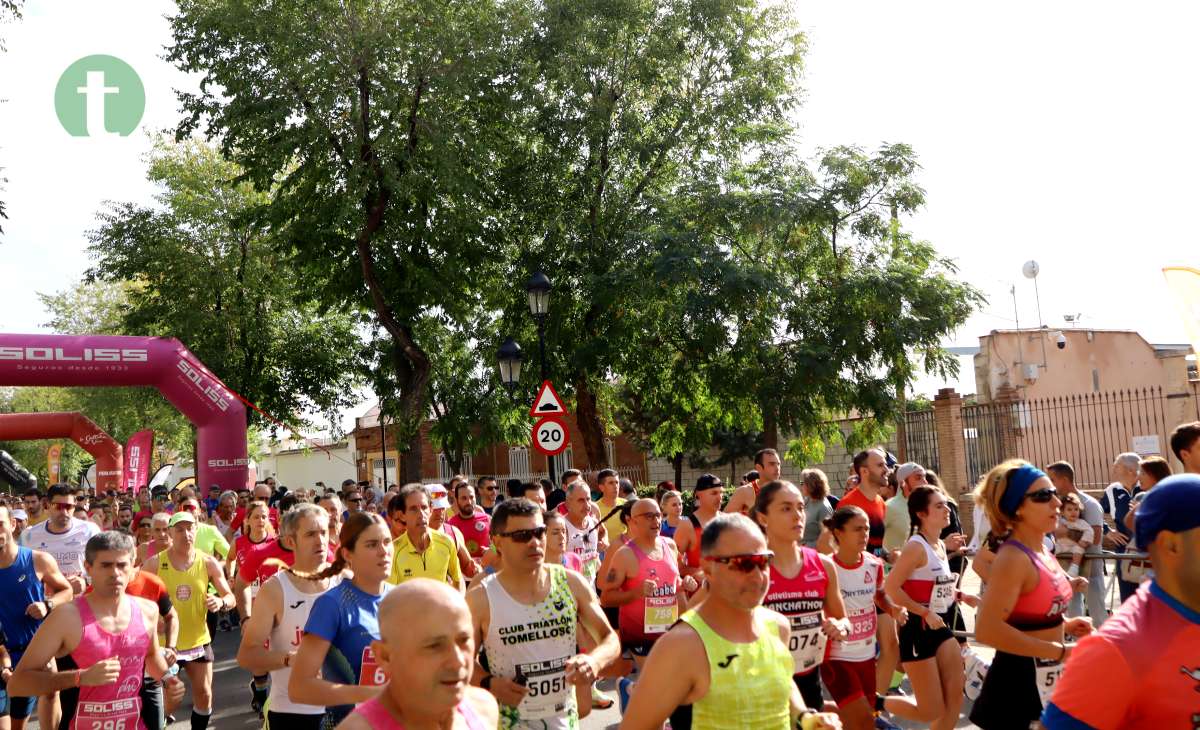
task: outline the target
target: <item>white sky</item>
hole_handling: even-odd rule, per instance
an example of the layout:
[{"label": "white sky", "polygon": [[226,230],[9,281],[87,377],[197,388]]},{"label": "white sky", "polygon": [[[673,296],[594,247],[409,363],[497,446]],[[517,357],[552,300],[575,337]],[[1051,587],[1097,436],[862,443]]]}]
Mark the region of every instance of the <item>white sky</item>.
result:
[{"label": "white sky", "polygon": [[[1191,3],[1013,2],[1001,5],[957,2],[796,1],[797,16],[809,37],[804,104],[799,114],[805,151],[851,142],[871,149],[884,141],[912,144],[920,158],[929,205],[906,225],[960,263],[962,276],[983,290],[991,301],[945,344],[972,345],[990,329],[1013,326],[1013,303],[1008,291],[1015,282],[1022,326],[1036,325],[1033,286],[1019,274],[1025,259],[1039,260],[1043,320],[1059,327],[1065,313],[1082,313],[1085,327],[1138,329],[1150,342],[1184,342],[1183,328],[1162,284],[1164,265],[1199,265],[1188,213],[1198,194],[1197,104],[1193,90],[1200,59],[1193,32],[1200,26],[1200,6]],[[172,127],[178,114],[172,88],[196,85],[162,60],[172,3],[161,0],[29,0],[25,20],[4,30],[9,49],[0,62],[0,154],[10,218],[0,245],[0,269],[5,293],[0,322],[3,331],[40,331],[48,318],[34,294],[68,287],[88,266],[85,236],[104,200],[148,201],[152,189],[144,179],[145,131]],[[74,60],[93,53],[115,54],[135,67],[146,86],[147,110],[140,130],[128,139],[70,138],[57,122],[52,101],[57,76]],[[973,391],[969,371],[959,390]]]}]

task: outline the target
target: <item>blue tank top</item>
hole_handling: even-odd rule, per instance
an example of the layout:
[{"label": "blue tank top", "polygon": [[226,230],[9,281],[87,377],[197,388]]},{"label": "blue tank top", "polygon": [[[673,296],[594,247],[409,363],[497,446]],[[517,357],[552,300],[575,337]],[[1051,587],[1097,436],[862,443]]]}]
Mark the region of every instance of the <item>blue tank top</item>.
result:
[{"label": "blue tank top", "polygon": [[0,595],[4,595],[4,600],[0,602],[0,623],[8,643],[7,648],[14,655],[14,665],[23,649],[28,645],[41,622],[26,615],[27,607],[32,603],[45,600],[44,587],[36,572],[34,561],[33,550],[26,547],[19,547],[17,556],[12,565],[7,568],[0,568]]},{"label": "blue tank top", "polygon": [[678,527],[672,527],[665,518],[661,521],[660,530],[660,536],[673,539]]}]

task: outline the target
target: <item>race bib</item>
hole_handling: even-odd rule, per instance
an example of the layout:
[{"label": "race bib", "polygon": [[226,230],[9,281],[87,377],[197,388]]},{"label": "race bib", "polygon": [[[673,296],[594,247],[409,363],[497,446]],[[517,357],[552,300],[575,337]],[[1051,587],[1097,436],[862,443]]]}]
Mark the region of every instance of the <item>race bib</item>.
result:
[{"label": "race bib", "polygon": [[873,649],[877,627],[877,618],[873,605],[868,608],[850,612],[848,616],[850,624],[850,631],[846,640],[840,644],[846,651],[855,651],[869,647]]},{"label": "race bib", "polygon": [[361,662],[360,675],[360,680],[359,684],[362,686],[382,686],[387,682],[388,678],[387,674],[379,665],[372,648],[369,646],[363,649]]},{"label": "race bib", "polygon": [[106,701],[79,700],[73,725],[74,730],[137,730],[141,707],[139,697],[135,696],[129,698]]},{"label": "race bib", "polygon": [[1035,659],[1035,674],[1039,696],[1044,708],[1049,704],[1054,688],[1063,671],[1063,664],[1055,660]]},{"label": "race bib", "polygon": [[794,661],[794,671],[798,673],[807,671],[819,665],[824,657],[827,639],[822,630],[822,615],[818,613],[808,613],[790,617],[791,625],[791,635],[789,643],[789,649]]},{"label": "race bib", "polygon": [[544,720],[565,715],[574,690],[569,686],[565,674],[565,666],[569,657],[563,656],[552,660],[520,664],[516,665],[516,682],[524,686],[529,690],[519,706],[520,719],[524,721],[529,720]]},{"label": "race bib", "polygon": [[929,606],[931,611],[938,614],[945,614],[954,603],[957,574],[952,573],[948,575],[935,577],[935,584],[932,591]]},{"label": "race bib", "polygon": [[678,617],[678,605],[676,595],[669,596],[651,596],[644,599],[645,606],[644,629],[644,634],[657,634],[666,632],[676,621]]}]

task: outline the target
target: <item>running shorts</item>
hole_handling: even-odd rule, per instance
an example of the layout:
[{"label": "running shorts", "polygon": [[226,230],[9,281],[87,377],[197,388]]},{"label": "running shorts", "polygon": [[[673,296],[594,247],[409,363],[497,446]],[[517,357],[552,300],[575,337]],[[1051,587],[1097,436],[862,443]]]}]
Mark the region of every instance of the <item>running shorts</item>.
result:
[{"label": "running shorts", "polygon": [[906,623],[898,628],[898,634],[901,662],[911,662],[929,659],[935,656],[939,647],[947,640],[954,640],[953,632],[948,626],[935,630],[928,628],[920,617],[911,614]]},{"label": "running shorts", "polygon": [[1036,682],[1035,659],[997,651],[987,672],[983,685],[970,713],[970,721],[984,730],[998,730],[1010,728],[1025,728],[1040,717],[1043,709]]},{"label": "running shorts", "polygon": [[836,660],[829,660],[820,666],[822,678],[834,701],[838,706],[842,707],[860,698],[865,698],[869,705],[873,705],[876,691],[875,669],[877,664],[874,659],[855,662]]}]

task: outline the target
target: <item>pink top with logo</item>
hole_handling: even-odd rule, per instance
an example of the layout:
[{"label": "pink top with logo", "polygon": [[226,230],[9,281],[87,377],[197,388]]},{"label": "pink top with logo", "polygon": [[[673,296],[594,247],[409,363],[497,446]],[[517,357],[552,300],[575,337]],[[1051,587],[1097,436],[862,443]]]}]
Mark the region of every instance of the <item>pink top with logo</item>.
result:
[{"label": "pink top with logo", "polygon": [[476,512],[470,518],[464,518],[457,512],[445,521],[460,531],[465,539],[468,552],[473,558],[480,558],[490,545],[490,518],[488,514],[477,508]]},{"label": "pink top with logo", "polygon": [[[353,713],[363,717],[371,727],[377,730],[403,730],[403,725],[394,720],[382,703],[380,695],[355,707]],[[455,709],[458,714],[462,716],[469,730],[485,730],[484,723],[465,698]]]},{"label": "pink top with logo", "polygon": [[668,545],[670,539],[659,536],[656,540],[656,545],[662,557],[654,560],[631,539],[626,544],[638,558],[638,574],[626,578],[621,587],[625,591],[640,589],[644,581],[653,581],[656,586],[652,596],[643,596],[619,607],[619,626],[621,638],[626,641],[643,642],[653,642],[674,624],[679,615],[677,593],[680,577],[677,563]]},{"label": "pink top with logo", "polygon": [[76,599],[75,604],[80,614],[83,630],[79,644],[71,655],[80,670],[85,670],[98,662],[115,656],[120,659],[121,669],[116,682],[101,686],[81,686],[76,714],[69,727],[73,730],[90,730],[96,727],[110,728],[121,727],[131,730],[146,730],[140,714],[141,704],[140,696],[145,658],[151,642],[142,612],[133,597],[126,595],[121,597],[129,612],[128,626],[119,634],[112,634],[101,628],[86,597]]},{"label": "pink top with logo", "polygon": [[771,564],[769,588],[762,605],[776,611],[789,619],[791,630],[789,650],[793,657],[795,674],[803,674],[815,670],[825,658],[827,647],[826,637],[822,630],[824,602],[829,581],[825,566],[818,551],[801,546],[800,566],[797,574],[789,578],[782,575],[775,566]]}]

